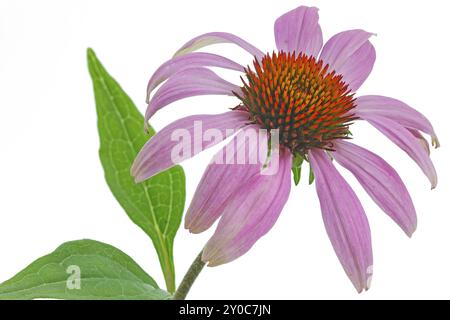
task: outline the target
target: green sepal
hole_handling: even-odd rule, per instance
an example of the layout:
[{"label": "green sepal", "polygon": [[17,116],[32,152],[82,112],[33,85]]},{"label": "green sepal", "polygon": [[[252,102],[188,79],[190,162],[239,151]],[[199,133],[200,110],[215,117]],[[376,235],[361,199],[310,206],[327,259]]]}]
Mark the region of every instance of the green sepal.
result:
[{"label": "green sepal", "polygon": [[312,167],[310,163],[309,166],[309,185],[312,185],[315,179],[314,173]]},{"label": "green sepal", "polygon": [[301,170],[304,159],[301,155],[296,155],[294,158],[292,165],[292,170],[294,182],[295,186],[298,186],[299,182],[300,184],[301,176]]}]

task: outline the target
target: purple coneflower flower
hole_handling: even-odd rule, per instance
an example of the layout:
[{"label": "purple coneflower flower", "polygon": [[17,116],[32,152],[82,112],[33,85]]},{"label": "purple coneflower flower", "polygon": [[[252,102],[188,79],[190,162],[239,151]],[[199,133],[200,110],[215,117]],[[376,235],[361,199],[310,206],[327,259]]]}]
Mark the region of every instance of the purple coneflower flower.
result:
[{"label": "purple coneflower flower", "polygon": [[[349,125],[356,120],[366,120],[401,148],[418,164],[430,181],[432,188],[436,187],[437,175],[429,156],[429,146],[422,133],[430,135],[434,146],[439,147],[438,139],[431,124],[424,116],[401,101],[381,96],[367,96],[355,97],[355,93],[369,75],[375,62],[375,50],[369,40],[372,34],[362,30],[351,30],[335,34],[324,46],[317,8],[302,6],[283,15],[275,23],[275,39],[278,52],[266,54],[237,36],[221,32],[208,33],[197,37],[186,43],[175,55],[155,72],[148,85],[148,107],[145,117],[146,123],[155,112],[173,102],[188,97],[202,95],[235,95],[240,101],[239,106],[228,112],[216,115],[196,115],[175,121],[159,132],[143,147],[132,168],[132,173],[138,183],[174,165],[170,152],[178,142],[172,141],[171,134],[176,128],[194,132],[194,122],[201,121],[205,130],[209,128],[219,129],[226,138],[230,129],[239,130],[231,143],[250,130],[259,129],[278,130],[280,143],[278,172],[272,175],[261,174],[261,165],[250,164],[244,165],[212,163],[207,167],[186,215],[185,226],[193,233],[201,233],[220,218],[216,231],[204,248],[202,259],[211,267],[229,262],[246,253],[257,240],[269,231],[276,221],[289,196],[291,184],[291,170],[295,159],[303,159],[311,164],[326,230],[336,253],[348,276],[359,293],[368,288],[372,270],[372,256],[370,228],[362,206],[354,192],[335,167],[333,160],[351,172],[381,209],[395,221],[409,237],[417,226],[416,214],[410,195],[396,171],[380,157],[365,149],[349,142]],[[254,56],[253,68],[243,66],[219,55],[194,51],[216,43],[231,43],[239,46]],[[241,87],[223,79],[206,67],[215,67],[241,71],[245,76]],[[192,155],[219,142],[204,142]],[[236,148],[247,148],[247,153],[257,152],[254,146],[241,146]],[[154,89],[161,84],[160,88],[149,98]]]}]

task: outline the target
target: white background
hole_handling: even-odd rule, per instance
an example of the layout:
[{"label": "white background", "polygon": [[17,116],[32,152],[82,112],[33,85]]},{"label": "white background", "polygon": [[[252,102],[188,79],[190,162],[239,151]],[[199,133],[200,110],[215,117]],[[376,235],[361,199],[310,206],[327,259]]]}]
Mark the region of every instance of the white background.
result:
[{"label": "white background", "polygon": [[[278,16],[302,4],[320,7],[320,19],[325,39],[344,29],[361,28],[379,34],[372,40],[377,50],[377,61],[372,75],[358,94],[380,94],[399,98],[421,111],[432,121],[444,147],[431,154],[441,179],[438,188],[432,192],[427,180],[413,161],[369,125],[361,123],[352,128],[356,142],[380,154],[393,165],[404,179],[414,200],[419,218],[418,232],[409,240],[386,215],[381,212],[347,172],[340,170],[349,180],[360,197],[371,223],[374,255],[374,276],[370,292],[358,295],[345,275],[333,251],[324,229],[315,189],[305,182],[293,189],[288,203],[275,227],[243,257],[225,266],[205,269],[191,291],[190,298],[203,299],[303,299],[328,298],[349,299],[450,298],[450,259],[449,165],[449,53],[448,37],[450,4],[445,1],[155,1],[10,1],[0,0],[0,282],[9,278],[36,258],[50,252],[65,241],[86,238],[94,239],[115,245],[131,256],[164,287],[163,279],[150,239],[128,219],[107,188],[99,160],[95,109],[91,84],[86,65],[86,47],[93,47],[103,63],[144,112],[146,84],[153,71],[186,41],[199,34],[211,31],[228,31],[239,35],[265,51],[274,50],[273,23]],[[221,97],[199,97],[177,103],[158,113],[151,122],[158,130],[178,117],[198,113],[219,113],[237,104],[235,99]],[[175,241],[175,254],[178,282],[213,230],[200,235],[191,235],[181,227]],[[191,197],[203,170],[216,148],[184,163],[187,176],[187,202]],[[210,48],[244,64],[250,63],[250,55],[227,44]],[[237,74],[229,73],[227,78],[239,82]]]}]

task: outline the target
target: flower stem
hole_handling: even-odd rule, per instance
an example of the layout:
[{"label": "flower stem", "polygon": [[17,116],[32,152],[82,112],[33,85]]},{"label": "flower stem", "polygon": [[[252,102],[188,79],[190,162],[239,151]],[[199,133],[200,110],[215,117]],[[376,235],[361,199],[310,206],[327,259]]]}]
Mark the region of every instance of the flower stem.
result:
[{"label": "flower stem", "polygon": [[185,300],[186,297],[193,284],[205,265],[201,258],[203,251],[201,251],[192,264],[183,279],[180,285],[174,294],[172,300]]}]

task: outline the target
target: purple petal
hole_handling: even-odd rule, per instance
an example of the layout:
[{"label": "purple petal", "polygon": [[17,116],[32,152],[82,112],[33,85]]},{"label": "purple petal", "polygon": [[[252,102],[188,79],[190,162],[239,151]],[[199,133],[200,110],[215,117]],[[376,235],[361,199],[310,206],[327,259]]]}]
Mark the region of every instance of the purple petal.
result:
[{"label": "purple petal", "polygon": [[417,138],[407,129],[393,120],[383,117],[382,117],[372,115],[366,120],[386,136],[409,155],[419,166],[430,181],[433,189],[437,186],[437,174],[433,164],[426,150]]},{"label": "purple petal", "polygon": [[351,171],[366,191],[378,205],[387,214],[402,228],[407,235],[411,237],[415,231],[417,226],[417,219],[415,209],[409,193],[397,172],[385,161],[380,157],[373,153],[365,149],[348,142],[342,141],[337,141],[334,143],[335,151],[332,155],[340,165]]},{"label": "purple petal", "polygon": [[288,52],[303,53],[317,57],[323,44],[323,40],[322,31],[318,22],[319,20],[318,9],[314,7],[309,7],[301,6],[287,13],[277,19],[275,23],[275,39],[278,50]]},{"label": "purple petal", "polygon": [[237,45],[247,51],[255,57],[261,59],[264,55],[264,53],[246,41],[239,37],[235,35],[229,33],[221,32],[213,32],[201,35],[191,40],[184,45],[175,53],[174,57],[183,55],[197,50],[209,45],[223,43],[232,43]]},{"label": "purple petal", "polygon": [[419,130],[431,136],[432,140],[434,146],[439,147],[439,142],[433,127],[427,118],[419,112],[402,102],[392,98],[381,96],[371,95],[373,96],[364,96],[357,98],[356,107],[354,110],[356,116],[369,121],[372,116],[381,117],[385,117],[390,119],[407,128],[415,130]]},{"label": "purple petal", "polygon": [[224,140],[229,136],[235,133],[234,131],[243,127],[248,121],[248,113],[241,111],[231,111],[217,115],[196,115],[177,120],[155,134],[144,146],[139,153],[134,162],[131,171],[132,176],[135,178],[136,182],[140,182],[149,178],[156,174],[173,166]]},{"label": "purple petal", "polygon": [[239,257],[248,251],[255,243],[260,238],[270,230],[278,218],[289,196],[290,188],[290,173],[292,162],[292,158],[290,152],[282,151],[280,158],[279,169],[277,173],[273,175],[266,175],[258,174],[254,176],[240,187],[228,200],[221,219],[214,234],[204,248],[202,259],[204,262],[208,262],[208,266],[215,266],[229,262]]},{"label": "purple petal", "polygon": [[[237,134],[229,144],[216,154],[207,168],[198,186],[186,215],[185,223],[185,227],[193,233],[201,233],[207,229],[219,218],[228,202],[228,198],[240,190],[242,185],[251,177],[258,173],[261,169],[266,160],[268,140],[265,131],[259,136],[259,127],[255,125],[251,125],[246,127]],[[246,139],[247,136],[251,138],[251,134],[258,138],[253,138],[253,140]],[[249,161],[239,161],[240,156]],[[257,140],[257,143],[250,142]],[[255,159],[256,157],[257,161],[251,161]]]},{"label": "purple petal", "polygon": [[316,186],[317,192],[321,206],[324,223],[329,237],[336,253],[345,271],[359,293],[368,288],[372,272],[373,259],[372,254],[370,228],[363,209],[356,195],[349,185],[337,171],[328,155],[323,150],[313,149],[309,151],[309,157],[315,176]]},{"label": "purple petal", "polygon": [[239,71],[243,71],[244,67],[233,61],[222,56],[208,53],[190,53],[182,56],[173,58],[161,65],[152,76],[147,87],[147,101],[148,103],[152,91],[160,84],[176,73],[189,68],[198,67],[217,67]]},{"label": "purple petal", "polygon": [[159,110],[169,104],[184,98],[202,95],[225,95],[234,96],[233,92],[240,92],[240,87],[229,82],[221,78],[212,71],[206,68],[195,68],[185,69],[175,74],[166,82],[160,87],[151,100],[146,111],[145,118],[145,123]]},{"label": "purple petal", "polygon": [[[431,155],[431,153],[430,146],[428,142],[422,134],[417,130],[412,129],[408,129],[418,140],[419,142],[424,148],[429,156]],[[439,146],[439,144],[436,145]]]},{"label": "purple petal", "polygon": [[325,44],[320,56],[320,58],[325,64],[329,64],[331,69],[336,71],[337,74],[343,75],[344,80],[352,91],[356,91],[368,77],[373,67],[376,57],[375,50],[368,39],[374,34],[361,30],[350,30],[335,35]]}]

